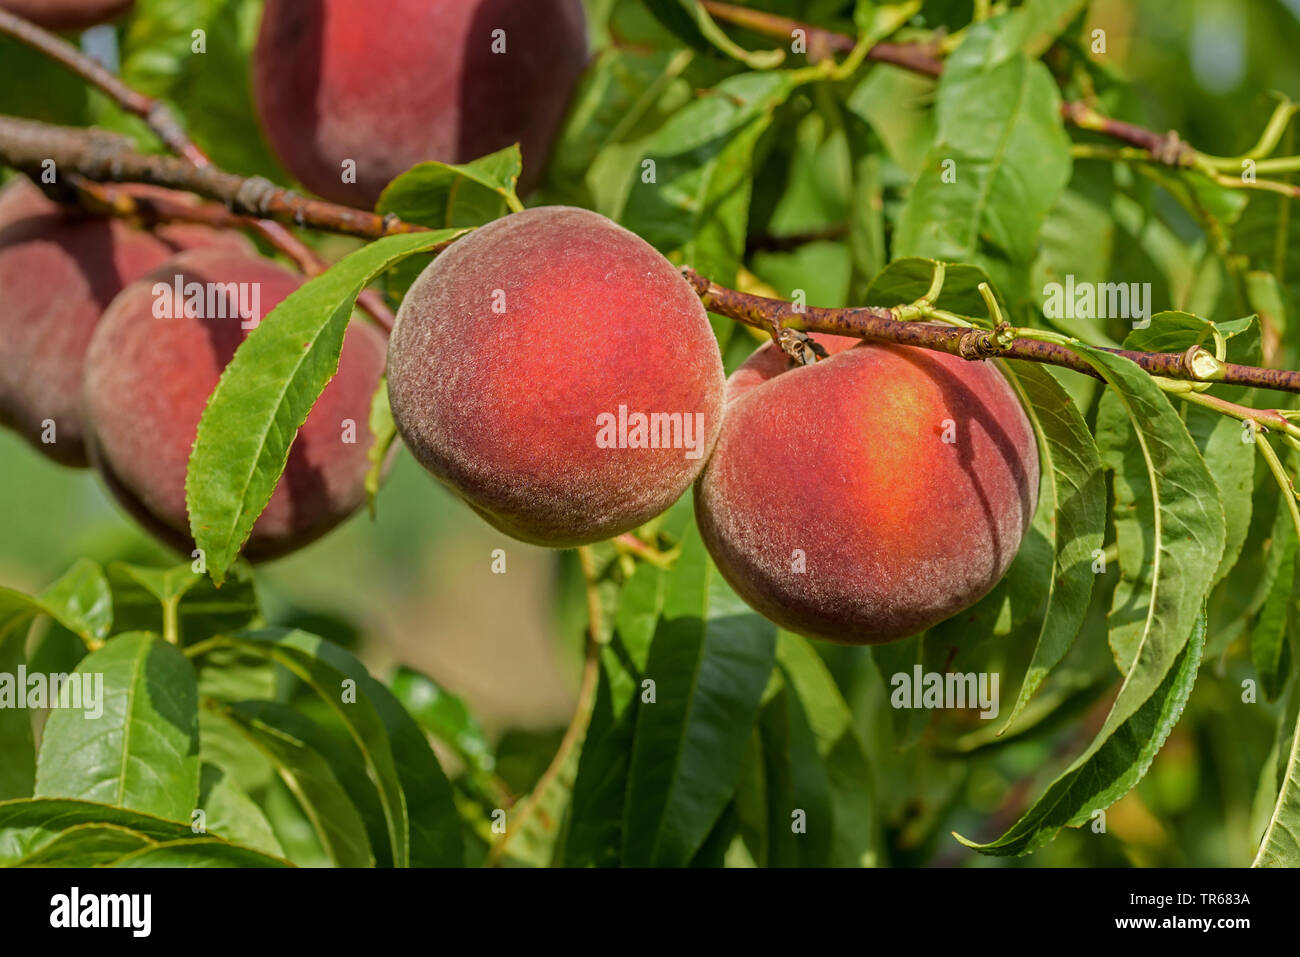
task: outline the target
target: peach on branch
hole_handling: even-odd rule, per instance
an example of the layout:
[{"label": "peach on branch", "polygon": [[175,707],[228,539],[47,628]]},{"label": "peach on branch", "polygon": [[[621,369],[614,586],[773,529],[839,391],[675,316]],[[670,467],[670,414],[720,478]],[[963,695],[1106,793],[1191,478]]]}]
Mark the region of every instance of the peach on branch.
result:
[{"label": "peach on branch", "polygon": [[918,633],[974,603],[993,587],[1011,563],[1034,512],[1040,476],[1035,434],[1012,388],[994,364],[911,347],[865,343],[843,337],[813,336],[831,355],[813,365],[795,367],[769,343],[760,348],[729,380],[724,426],[711,460],[696,487],[696,517],[707,547],[725,578],[752,607],[781,626],[804,635],[847,644],[882,643]]},{"label": "peach on branch", "polygon": [[720,429],[724,380],[718,346],[697,295],[670,263],[643,240],[596,213],[567,207],[541,207],[502,218],[456,242],[421,274],[402,303],[389,347],[389,393],[396,427],[416,458],[497,528],[524,541],[560,547],[592,542],[635,528],[669,507],[697,477]]}]

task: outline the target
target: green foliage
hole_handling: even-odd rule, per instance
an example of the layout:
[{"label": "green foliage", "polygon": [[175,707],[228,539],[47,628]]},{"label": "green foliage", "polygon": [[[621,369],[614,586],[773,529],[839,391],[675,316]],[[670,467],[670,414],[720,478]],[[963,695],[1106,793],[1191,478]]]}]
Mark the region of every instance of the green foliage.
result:
[{"label": "green foliage", "polygon": [[219,585],[270,497],[287,461],[291,441],[337,368],[347,325],[358,293],[386,269],[410,255],[427,250],[459,234],[456,229],[387,237],[357,251],[327,272],[304,284],[275,308],[241,344],[214,391],[200,422],[185,486],[193,538]]}]

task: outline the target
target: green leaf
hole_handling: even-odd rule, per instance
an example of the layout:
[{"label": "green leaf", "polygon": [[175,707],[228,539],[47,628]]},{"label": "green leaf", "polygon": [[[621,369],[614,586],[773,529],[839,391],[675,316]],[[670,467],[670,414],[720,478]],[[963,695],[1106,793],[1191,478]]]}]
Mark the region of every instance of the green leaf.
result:
[{"label": "green leaf", "polygon": [[432,161],[423,162],[399,176],[386,186],[375,207],[378,213],[395,215],[406,221],[436,229],[475,227],[499,218],[510,208],[520,208],[515,188],[522,170],[520,147],[516,144],[466,164],[455,165]]},{"label": "green leaf", "polygon": [[353,253],[323,274],[308,281],[276,307],[240,345],[211,396],[199,424],[187,474],[186,491],[192,534],[216,583],[220,583],[266,505],[285,467],[293,438],[337,368],[347,325],[358,293],[384,270],[415,253],[427,251],[459,234],[457,229],[385,237]]},{"label": "green leaf", "polygon": [[1047,67],[1018,52],[1008,37],[1014,32],[1013,23],[1003,17],[970,26],[968,35],[948,60],[937,90],[936,115],[937,133],[922,172],[909,193],[900,216],[893,251],[895,257],[919,256],[979,264],[993,277],[995,286],[1013,301],[1020,298],[1042,224],[1069,181],[1071,170],[1070,144],[1059,113],[1060,95]]},{"label": "green leaf", "polygon": [[1054,547],[1047,605],[1035,649],[1014,705],[1001,731],[1008,731],[1053,668],[1065,657],[1082,625],[1092,593],[1095,576],[1093,570],[1094,552],[1100,549],[1104,539],[1106,511],[1104,478],[1097,448],[1080,411],[1050,372],[1028,363],[1016,363],[1010,380],[1020,393],[1026,411],[1038,435],[1044,496],[1039,509],[1049,508],[1052,519],[1045,530]]},{"label": "green leaf", "polygon": [[12,616],[0,616],[0,756],[0,801],[31,796],[33,792],[35,771],[35,753],[31,711],[25,707],[16,707],[17,702],[4,700],[3,685],[6,679],[14,680],[14,694],[24,695],[27,689],[17,686],[18,669],[26,663],[25,642],[32,615],[20,613]]},{"label": "green leaf", "polygon": [[758,142],[771,123],[776,110],[798,85],[789,71],[747,73],[725,79],[714,89],[675,113],[649,143],[619,220],[664,253],[681,252],[690,264],[719,283],[732,284],[743,254]]},{"label": "green leaf", "polygon": [[252,571],[244,565],[235,565],[227,581],[218,589],[206,575],[195,571],[190,563],[163,569],[114,562],[107,567],[107,575],[112,594],[115,630],[120,631],[151,631],[186,646],[218,633],[240,630],[255,624],[261,617]]},{"label": "green leaf", "polygon": [[237,724],[251,742],[263,752],[304,811],[323,847],[333,863],[341,867],[373,867],[375,861],[364,820],[332,771],[327,759],[309,745],[311,735],[310,722],[286,706],[271,701],[248,701],[229,706],[223,713]]},{"label": "green leaf", "polygon": [[[1291,683],[1290,699],[1280,715],[1280,729],[1290,729],[1289,742],[1284,738],[1285,756],[1279,767],[1276,800],[1251,867],[1300,867],[1300,719],[1300,678],[1296,676]],[[1294,673],[1300,676],[1300,667]]]},{"label": "green leaf", "polygon": [[[1255,447],[1253,442],[1243,441],[1244,433],[1241,421],[1205,408],[1187,406],[1182,409],[1187,426],[1220,490],[1225,513],[1226,533],[1225,548],[1214,579],[1216,583],[1223,579],[1237,562],[1249,529],[1253,506]],[[1225,340],[1227,361],[1250,365],[1258,365],[1261,357],[1260,325],[1255,316],[1217,324],[1185,312],[1162,312],[1152,317],[1148,328],[1134,330],[1124,339],[1123,348],[1139,351],[1183,352],[1196,344],[1215,353],[1215,331]],[[1245,401],[1249,390],[1235,387],[1217,387],[1216,394],[1230,402]]]},{"label": "green leaf", "polygon": [[144,848],[118,859],[112,866],[126,868],[235,868],[258,867],[281,868],[293,866],[288,862],[257,851],[212,838],[190,838]]},{"label": "green leaf", "polygon": [[[885,696],[889,696],[894,676],[900,674],[910,677],[918,664],[924,666],[925,656],[925,634],[911,636],[902,640],[871,646],[870,651],[884,686]],[[900,751],[910,748],[919,741],[930,722],[933,713],[928,709],[920,707],[891,707],[888,712],[895,745]]]},{"label": "green leaf", "polygon": [[88,823],[67,828],[47,843],[10,865],[16,867],[95,867],[108,865],[130,853],[156,844],[142,833],[115,824]]},{"label": "green leaf", "polygon": [[877,861],[880,843],[876,831],[875,791],[865,750],[853,725],[853,715],[825,664],[807,639],[784,631],[778,637],[777,657],[788,691],[797,697],[817,744],[817,750],[828,772],[834,823],[830,864],[839,867],[873,866]]},{"label": "green leaf", "polygon": [[[553,149],[546,171],[547,195],[570,204],[606,211],[599,186],[604,181],[602,166],[608,162],[608,148],[651,134],[671,115],[687,85],[681,74],[696,59],[692,50],[669,50],[625,49],[610,47],[600,51],[583,75]],[[626,164],[617,164],[625,173]]]},{"label": "green leaf", "polygon": [[[119,635],[82,660],[74,673],[77,685],[65,685],[61,706],[51,712],[44,729],[37,763],[35,796],[77,798],[110,804],[175,820],[188,820],[197,803],[200,772],[196,677],[188,660],[174,647],[145,632]],[[65,706],[77,702],[71,688],[82,689],[82,707]]]},{"label": "green leaf", "polygon": [[1110,722],[1086,753],[1071,765],[1006,833],[988,844],[978,844],[956,835],[963,844],[989,855],[1025,854],[1050,841],[1063,826],[1079,826],[1126,794],[1145,774],[1182,712],[1195,681],[1205,640],[1205,618],[1203,613],[1156,690],[1134,711],[1110,730]]},{"label": "green leaf", "polygon": [[708,556],[697,531],[691,528],[682,544],[646,664],[645,676],[655,683],[655,701],[639,707],[630,761],[623,842],[623,863],[630,866],[685,865],[697,852],[730,801],[740,775],[751,728],[774,661],[776,628],[748,609],[723,580]]},{"label": "green leaf", "polygon": [[204,763],[201,768],[199,797],[197,806],[203,810],[206,832],[237,844],[278,857],[286,856],[261,808],[223,769],[215,765]]},{"label": "green leaf", "polygon": [[1123,486],[1130,502],[1141,503],[1149,531],[1144,541],[1119,540],[1120,564],[1128,578],[1119,583],[1111,616],[1111,643],[1125,681],[1094,747],[1140,707],[1163,681],[1196,621],[1223,551],[1227,533],[1218,489],[1189,433],[1159,386],[1130,360],[1074,342],[1070,348],[1091,364],[1112,388],[1108,392],[1131,427],[1135,438],[1125,455],[1108,442],[1099,417],[1098,440],[1104,462],[1115,471],[1117,503]]},{"label": "green leaf", "polygon": [[564,866],[613,866],[619,864],[628,776],[639,702],[649,651],[663,602],[669,576],[664,570],[642,562],[621,591],[614,632],[608,644],[601,649],[597,689],[585,740],[579,759],[571,801],[570,820],[563,855]]},{"label": "green leaf", "polygon": [[377,389],[372,397],[369,418],[369,427],[373,440],[367,455],[369,465],[364,482],[368,509],[372,520],[376,514],[376,500],[383,478],[390,451],[397,437],[397,431],[389,402],[386,376],[382,376]]},{"label": "green leaf", "polygon": [[444,690],[423,674],[408,668],[400,668],[390,682],[390,689],[396,698],[426,732],[450,746],[467,766],[483,772],[491,772],[494,766],[494,756],[484,730],[462,699]]},{"label": "green leaf", "polygon": [[0,802],[0,864],[11,864],[37,851],[69,829],[89,825],[109,825],[135,832],[152,841],[170,841],[194,837],[190,825],[126,809],[89,801],[58,798],[35,798]]},{"label": "green leaf", "polygon": [[1066,29],[1088,6],[1088,0],[1028,0],[1025,4],[1013,12],[1011,18],[1020,20],[1019,27],[1020,33],[1019,46],[1030,59],[1040,58]]},{"label": "green leaf", "polygon": [[[930,286],[936,264],[934,260],[910,257],[896,260],[888,265],[871,281],[865,301],[874,306],[893,306],[913,303],[926,294]],[[987,308],[978,288],[981,283],[991,283],[989,276],[978,266],[960,263],[945,264],[945,274],[941,293],[933,305],[958,314],[977,318],[986,316]]]},{"label": "green leaf", "polygon": [[101,568],[93,562],[83,559],[76,562],[70,570],[41,594],[37,601],[40,609],[88,643],[102,640],[108,635],[113,623],[113,606],[110,588]]},{"label": "green leaf", "polygon": [[1288,510],[1280,505],[1270,552],[1270,570],[1273,574],[1272,585],[1251,631],[1251,658],[1266,697],[1271,700],[1277,698],[1286,675],[1284,669],[1287,634],[1294,627],[1297,613],[1296,597],[1300,592],[1300,578],[1297,574],[1297,539]]},{"label": "green leaf", "polygon": [[451,866],[463,864],[464,846],[451,789],[421,729],[391,693],[346,651],[314,635],[295,630],[269,629],[224,637],[223,643],[263,655],[283,666],[310,687],[344,725],[364,757],[367,770],[381,797],[395,866]]},{"label": "green leaf", "polygon": [[820,755],[817,742],[800,699],[787,686],[783,688],[762,706],[759,723],[764,747],[769,841],[767,855],[767,866],[827,866],[832,848],[834,824],[829,775]]}]

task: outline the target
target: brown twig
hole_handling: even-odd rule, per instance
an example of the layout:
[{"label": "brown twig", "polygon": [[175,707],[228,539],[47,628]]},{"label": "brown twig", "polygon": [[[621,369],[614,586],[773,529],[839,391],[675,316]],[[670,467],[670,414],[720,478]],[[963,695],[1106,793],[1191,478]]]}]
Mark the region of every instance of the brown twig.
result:
[{"label": "brown twig", "polygon": [[94,182],[137,182],[190,192],[219,201],[235,214],[292,223],[370,240],[393,234],[425,231],[425,227],[353,208],[304,197],[260,177],[245,178],[212,165],[199,166],[179,157],[139,154],[126,136],[91,128],[71,128],[0,115],[0,162],[39,178],[44,163],[50,161],[65,174],[75,174]]},{"label": "brown twig", "polygon": [[[1018,337],[1005,344],[997,344],[995,331],[958,328],[937,323],[899,320],[888,307],[834,308],[799,306],[718,286],[688,267],[682,271],[708,310],[766,331],[785,329],[854,337],[872,341],[909,345],[973,359],[995,356],[1058,366],[1095,377],[1097,373],[1089,363],[1069,349],[1056,343]],[[1216,383],[1260,388],[1300,394],[1300,372],[1223,363],[1223,375],[1214,379]],[[1130,359],[1151,375],[1180,380],[1204,381],[1189,365],[1187,353],[1152,353],[1115,349],[1103,350]]]}]

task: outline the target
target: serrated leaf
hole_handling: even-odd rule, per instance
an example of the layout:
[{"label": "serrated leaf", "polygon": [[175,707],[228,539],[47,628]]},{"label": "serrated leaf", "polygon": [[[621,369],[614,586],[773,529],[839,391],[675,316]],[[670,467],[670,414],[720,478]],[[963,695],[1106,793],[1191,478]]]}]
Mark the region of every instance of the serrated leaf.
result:
[{"label": "serrated leaf", "polygon": [[[199,746],[196,678],[190,663],[175,647],[147,633],[129,633],[117,636],[79,662],[74,678],[85,690],[79,709],[66,684],[60,707],[52,711],[44,728],[37,764],[35,793],[36,797],[67,797],[106,803],[175,820],[188,820],[197,802],[199,782]],[[91,708],[103,708],[97,718]]]},{"label": "serrated leaf", "polygon": [[1007,732],[1052,669],[1065,657],[1082,625],[1092,593],[1095,576],[1093,572],[1094,552],[1103,546],[1106,511],[1104,478],[1098,451],[1081,413],[1051,373],[1026,362],[1014,364],[1012,382],[1021,394],[1023,404],[1039,438],[1042,485],[1047,497],[1039,507],[1050,507],[1053,518],[1047,529],[1054,546],[1047,605],[1035,648],[1016,701],[1000,733]]},{"label": "serrated leaf", "polygon": [[1027,854],[1051,840],[1062,827],[1079,826],[1126,794],[1145,774],[1183,710],[1195,682],[1205,640],[1205,618],[1202,614],[1157,689],[1135,710],[1112,728],[1109,721],[1087,752],[1069,767],[1004,835],[986,844],[978,844],[956,834],[962,843],[988,855]]},{"label": "serrated leaf", "polygon": [[[1240,421],[1208,409],[1188,405],[1182,410],[1188,428],[1220,490],[1225,513],[1226,529],[1225,547],[1215,577],[1216,583],[1224,578],[1236,563],[1249,529],[1253,507],[1255,445],[1242,439],[1245,435]],[[1124,339],[1123,348],[1139,351],[1182,352],[1197,344],[1213,354],[1216,350],[1215,332],[1225,340],[1226,361],[1249,365],[1259,364],[1261,356],[1260,324],[1254,316],[1217,324],[1187,313],[1170,311],[1153,316],[1147,328],[1134,330]],[[1240,402],[1245,400],[1249,390],[1237,387],[1216,387],[1216,395],[1229,401]]]},{"label": "serrated leaf", "polygon": [[286,464],[291,443],[323,389],[336,372],[346,329],[358,293],[383,271],[411,255],[428,250],[460,233],[459,229],[387,236],[362,248],[290,294],[241,343],[213,391],[200,421],[186,477],[186,497],[193,539],[206,556],[207,567],[216,582],[220,584],[269,499]]},{"label": "serrated leaf", "polygon": [[[1125,681],[1093,749],[1134,713],[1160,686],[1189,635],[1199,614],[1224,548],[1226,531],[1218,489],[1189,433],[1161,390],[1144,371],[1127,359],[1074,342],[1069,347],[1087,361],[1105,380],[1121,411],[1131,425],[1136,439],[1131,456],[1107,459],[1107,448],[1098,435],[1104,462],[1125,471],[1115,473],[1116,487],[1124,483],[1137,495],[1140,490],[1150,506],[1150,551],[1127,556],[1130,568],[1135,560],[1148,571],[1127,588],[1129,606],[1136,612],[1123,620],[1124,631],[1118,642],[1112,629],[1112,646]],[[1125,545],[1121,542],[1121,566],[1126,562]]]},{"label": "serrated leaf", "polygon": [[682,544],[647,660],[645,676],[655,682],[655,702],[639,707],[630,762],[622,843],[625,866],[685,865],[696,854],[730,801],[740,774],[751,728],[774,661],[776,628],[748,609],[720,577],[695,529],[690,529]]},{"label": "serrated leaf", "polygon": [[[1276,791],[1277,796],[1251,867],[1300,867],[1300,719],[1300,677],[1293,677],[1289,699],[1280,716],[1280,732],[1289,728],[1289,740],[1283,739],[1279,750],[1285,756],[1279,763]],[[1272,768],[1266,768],[1265,774],[1272,773]],[[1300,667],[1294,674],[1300,676]]]},{"label": "serrated leaf", "polygon": [[83,559],[76,562],[73,567],[38,597],[40,609],[88,643],[104,639],[113,625],[113,606],[111,592],[103,571],[96,563]]}]

